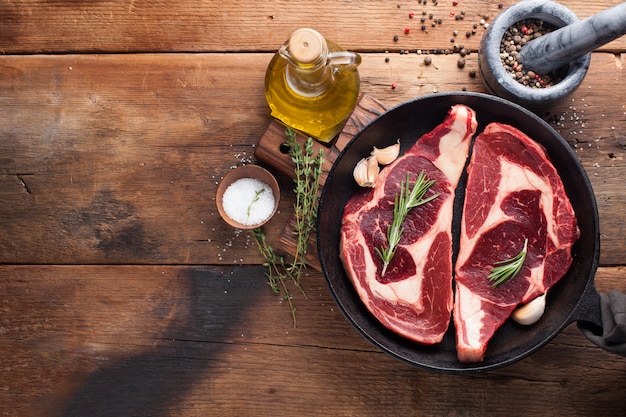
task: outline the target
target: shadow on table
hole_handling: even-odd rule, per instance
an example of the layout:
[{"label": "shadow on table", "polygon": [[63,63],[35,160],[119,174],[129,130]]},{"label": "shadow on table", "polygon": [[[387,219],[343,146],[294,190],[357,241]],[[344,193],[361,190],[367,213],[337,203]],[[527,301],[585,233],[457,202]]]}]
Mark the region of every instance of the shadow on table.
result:
[{"label": "shadow on table", "polygon": [[265,285],[260,267],[238,267],[218,269],[188,269],[188,277],[178,277],[189,280],[188,293],[180,296],[188,298],[185,307],[173,317],[167,328],[160,332],[154,348],[143,354],[126,358],[99,370],[90,376],[60,415],[64,417],[157,416],[174,414],[178,403],[189,391],[198,378],[207,378],[206,367],[232,344],[227,343],[234,330],[238,328],[242,313],[247,310],[240,307],[251,305],[258,293],[257,287]]}]

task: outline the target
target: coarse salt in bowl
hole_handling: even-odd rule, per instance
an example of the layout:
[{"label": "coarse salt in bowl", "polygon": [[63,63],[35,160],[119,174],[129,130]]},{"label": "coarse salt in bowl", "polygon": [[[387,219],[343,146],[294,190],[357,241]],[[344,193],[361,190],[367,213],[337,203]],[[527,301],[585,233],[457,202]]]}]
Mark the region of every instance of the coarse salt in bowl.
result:
[{"label": "coarse salt in bowl", "polygon": [[219,214],[230,226],[241,229],[253,229],[261,226],[271,219],[277,210],[280,197],[279,185],[273,175],[262,167],[255,165],[243,165],[227,172],[219,183],[216,196],[216,203]]}]

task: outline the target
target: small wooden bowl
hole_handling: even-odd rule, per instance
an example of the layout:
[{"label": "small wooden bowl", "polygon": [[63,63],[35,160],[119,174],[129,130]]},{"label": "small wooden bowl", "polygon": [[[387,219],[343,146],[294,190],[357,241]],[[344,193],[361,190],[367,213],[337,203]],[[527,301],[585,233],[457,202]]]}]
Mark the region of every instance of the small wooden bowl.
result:
[{"label": "small wooden bowl", "polygon": [[[280,197],[280,188],[274,176],[267,170],[257,165],[243,165],[236,168],[229,170],[223,177],[218,186],[216,194],[216,205],[219,213],[223,220],[231,226],[236,228],[245,230],[257,228],[268,222],[275,214],[278,208]],[[275,203],[274,208],[271,214],[265,221],[255,224],[246,225],[231,218],[227,215],[223,207],[223,195],[227,188],[234,182],[242,178],[254,178],[268,185],[272,191]]]}]

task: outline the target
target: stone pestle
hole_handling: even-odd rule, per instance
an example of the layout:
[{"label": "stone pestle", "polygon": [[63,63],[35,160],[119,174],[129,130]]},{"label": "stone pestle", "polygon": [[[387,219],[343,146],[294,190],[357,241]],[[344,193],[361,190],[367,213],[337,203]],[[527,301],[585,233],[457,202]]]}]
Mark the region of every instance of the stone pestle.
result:
[{"label": "stone pestle", "polygon": [[533,40],[522,47],[518,58],[526,71],[531,70],[539,74],[546,74],[568,64],[574,60],[619,37],[626,33],[626,2],[584,19],[570,24]]}]

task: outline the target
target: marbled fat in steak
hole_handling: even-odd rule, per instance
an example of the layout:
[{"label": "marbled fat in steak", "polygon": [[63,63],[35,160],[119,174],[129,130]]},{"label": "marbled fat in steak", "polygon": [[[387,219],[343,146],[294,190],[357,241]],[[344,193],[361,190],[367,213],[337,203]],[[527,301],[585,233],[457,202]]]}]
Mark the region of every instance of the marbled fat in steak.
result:
[{"label": "marbled fat in steak", "polygon": [[[461,362],[482,361],[489,340],[520,303],[525,303],[544,293],[563,277],[572,262],[571,247],[580,235],[575,215],[558,173],[549,160],[543,148],[520,131],[508,125],[491,123],[475,140],[470,161],[461,229],[460,247],[456,265],[456,286],[454,316],[457,338],[457,356]],[[528,252],[522,269],[518,275],[495,288],[487,278],[495,263],[514,257],[523,249],[524,239],[528,239]]]},{"label": "marbled fat in steak", "polygon": [[[346,272],[363,302],[374,316],[386,327],[410,339],[427,344],[440,342],[449,325],[453,303],[452,278],[452,244],[451,233],[454,193],[466,161],[471,140],[477,126],[475,111],[463,105],[456,105],[451,108],[443,122],[432,131],[418,139],[415,145],[380,173],[375,188],[362,190],[350,199],[344,210],[340,235],[342,261]],[[383,263],[375,249],[387,246],[386,232],[393,220],[394,199],[409,172],[411,185],[422,170],[428,179],[436,181],[424,197],[438,193],[438,197],[428,203],[411,210],[403,224],[404,230],[396,252],[385,274],[381,276]]]}]

